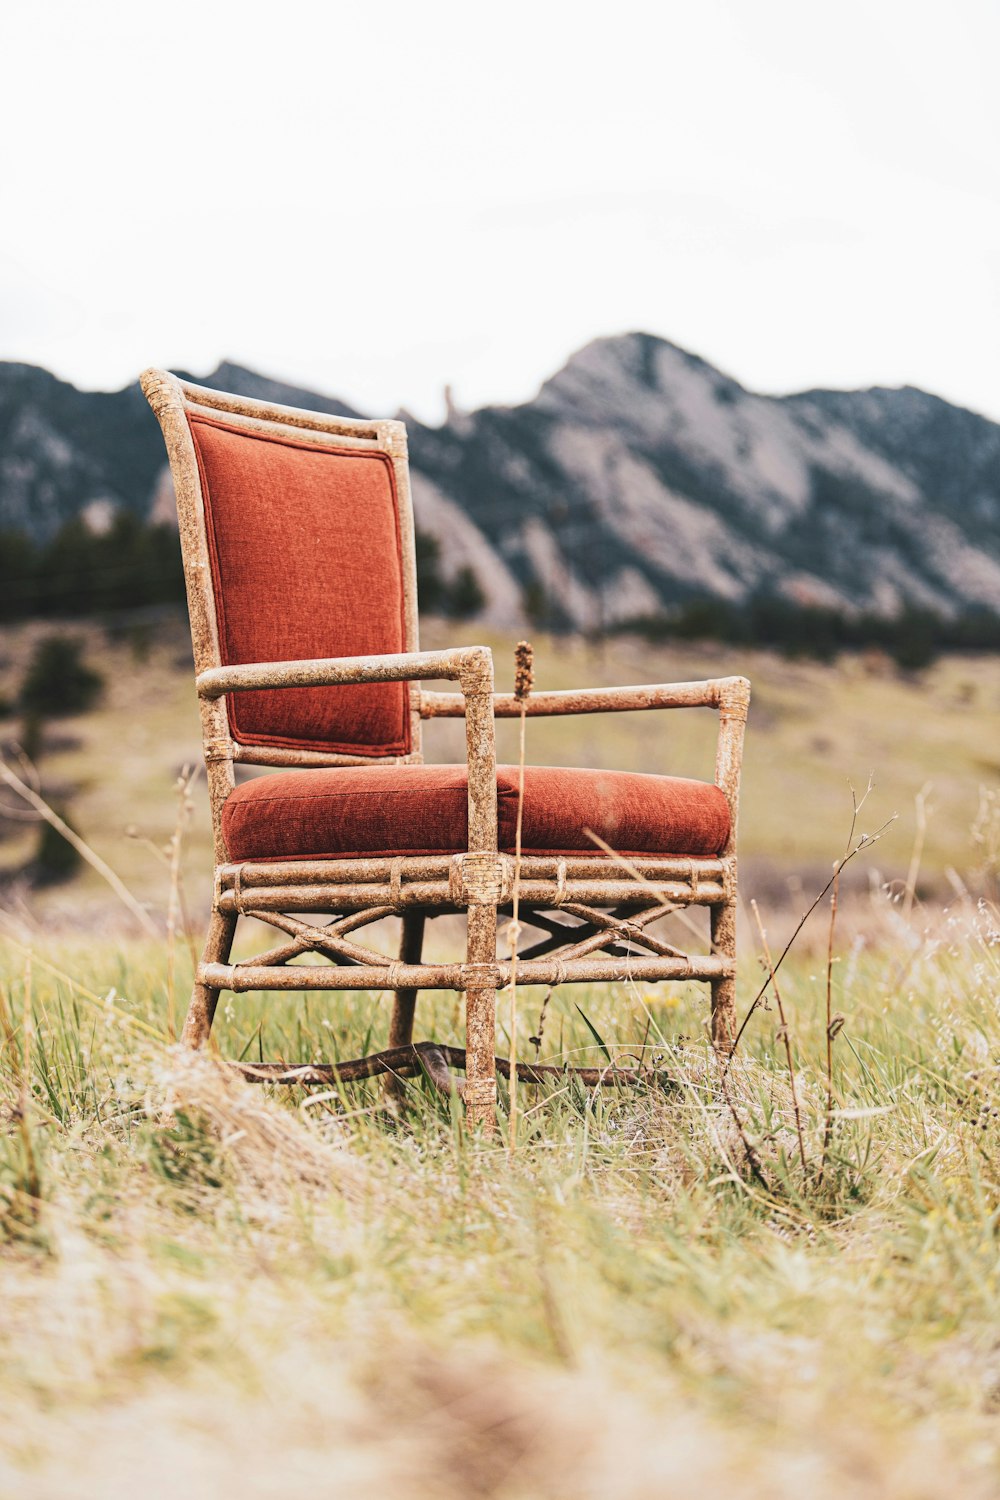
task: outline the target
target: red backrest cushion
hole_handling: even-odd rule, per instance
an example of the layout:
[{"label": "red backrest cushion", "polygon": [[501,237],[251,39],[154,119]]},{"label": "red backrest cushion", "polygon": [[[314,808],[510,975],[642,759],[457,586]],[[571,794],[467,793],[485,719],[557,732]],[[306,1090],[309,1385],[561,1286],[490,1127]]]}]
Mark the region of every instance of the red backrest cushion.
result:
[{"label": "red backrest cushion", "polygon": [[[405,650],[402,553],[394,472],[390,456],[368,450],[322,447],[295,436],[266,437],[221,420],[189,416],[200,471],[223,664],[391,653]],[[411,748],[406,684],[375,684],[243,692],[227,697],[232,736],[240,743],[374,755],[404,754]]]}]

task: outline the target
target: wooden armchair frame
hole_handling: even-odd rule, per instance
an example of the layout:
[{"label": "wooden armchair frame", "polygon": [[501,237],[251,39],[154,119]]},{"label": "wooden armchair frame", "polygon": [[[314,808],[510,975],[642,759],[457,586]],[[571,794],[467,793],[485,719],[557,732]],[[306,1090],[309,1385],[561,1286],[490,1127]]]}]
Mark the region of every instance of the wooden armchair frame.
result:
[{"label": "wooden armchair frame", "polygon": [[[496,1092],[495,1021],[496,992],[511,982],[511,963],[497,959],[497,920],[513,899],[514,858],[498,851],[495,717],[519,717],[523,704],[512,694],[494,694],[492,654],[483,646],[432,652],[418,650],[415,562],[405,428],[399,421],[361,421],[301,411],[207,390],[159,370],[146,370],[141,384],[164,433],[176,493],[213,825],[216,868],[212,916],[182,1037],[195,1048],[207,1042],[220,991],[390,990],[396,992],[387,1053],[332,1067],[242,1066],[248,1077],[303,1083],[423,1070],[444,1088],[454,1087],[447,1064],[465,1066],[464,1095],[469,1121],[493,1128]],[[187,417],[223,414],[230,423],[262,435],[295,432],[296,440],[384,452],[394,468],[402,547],[405,651],[393,655],[222,665],[201,475]],[[407,755],[378,757],[393,764],[421,762],[421,721],[439,717],[465,717],[468,776],[468,847],[464,853],[443,855],[231,862],[222,832],[222,808],[235,786],[236,762],[282,768],[368,764],[372,758],[239,742],[233,737],[224,695],[240,690],[374,683],[410,683],[411,749]],[[523,706],[528,716],[708,707],[720,713],[714,781],[729,803],[730,829],[727,845],[715,858],[524,855],[520,864],[518,899],[521,919],[546,934],[517,958],[518,985],[623,980],[701,980],[711,986],[711,1034],[718,1050],[729,1050],[734,1030],[736,834],[743,737],[749,700],[747,679],[728,677],[700,682],[532,694]],[[433,987],[466,992],[466,1049],[412,1043],[417,991]],[[709,906],[712,951],[696,955],[682,952],[646,930],[668,907]],[[466,960],[447,964],[421,962],[424,920],[445,911],[467,914]],[[248,961],[229,961],[239,917],[251,917],[277,928],[285,941]],[[398,961],[360,943],[352,933],[387,916],[401,916],[404,936]],[[519,1076],[535,1079],[562,1069],[519,1064]],[[421,685],[434,679],[458,683],[459,692],[430,691]],[[329,966],[291,962],[305,952],[324,956]],[[591,1082],[604,1081],[607,1070],[578,1070]]]}]

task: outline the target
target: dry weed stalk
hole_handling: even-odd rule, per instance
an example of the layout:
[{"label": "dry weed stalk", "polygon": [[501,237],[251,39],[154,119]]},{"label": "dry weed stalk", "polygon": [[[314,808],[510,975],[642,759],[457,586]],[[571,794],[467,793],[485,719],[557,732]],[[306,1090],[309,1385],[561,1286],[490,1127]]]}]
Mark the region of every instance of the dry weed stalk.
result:
[{"label": "dry weed stalk", "polygon": [[979,789],[979,804],[971,830],[972,843],[980,849],[982,856],[981,869],[989,887],[995,894],[997,873],[1000,868],[1000,789],[981,785]]},{"label": "dry weed stalk", "polygon": [[[18,1071],[19,1065],[16,1037],[16,1032],[5,986],[0,983],[0,1026],[3,1032],[3,1045],[6,1049],[9,1061],[8,1065],[16,1084],[19,1077]],[[30,960],[31,950],[22,946],[21,951],[26,960]]]},{"label": "dry weed stalk", "polygon": [[822,1184],[830,1145],[832,1140],[834,1099],[833,1082],[833,1041],[844,1025],[843,1015],[834,1016],[832,1009],[832,981],[834,958],[834,941],[839,899],[840,874],[852,848],[858,816],[874,787],[873,773],[870,772],[867,787],[860,801],[851,785],[852,805],[852,818],[844,857],[835,862],[831,896],[831,911],[828,938],[826,973],[826,1098],[822,1151],[817,1183]]},{"label": "dry weed stalk", "polygon": [[526,704],[533,685],[533,647],[529,641],[520,641],[515,648],[515,677],[514,694],[520,705],[519,735],[518,797],[515,836],[515,850],[511,921],[508,928],[511,949],[510,994],[510,1066],[508,1148],[512,1155],[516,1150],[517,1142],[518,1078],[517,1055],[517,956],[520,931],[519,910],[526,742]]},{"label": "dry weed stalk", "polygon": [[[771,1192],[760,1153],[753,1144],[733,1094],[730,1072],[741,1039],[752,1016],[763,1002],[768,988],[773,988],[780,1017],[779,1036],[784,1043],[789,1072],[791,1098],[800,1158],[805,1176],[809,1172],[790,1034],[776,980],[776,975],[807,921],[828,893],[833,889],[832,915],[835,920],[840,873],[852,859],[878,841],[898,815],[894,813],[872,834],[864,834],[853,844],[858,815],[874,785],[871,777],[865,794],[859,801],[852,790],[853,814],[845,856],[836,862],[830,879],[804,912],[777,960],[772,959],[756,903],[751,903],[760,933],[768,971],[767,977],[755,996],[738,1030],[730,1053],[724,1060],[720,1059],[719,1080],[722,1096],[742,1145],[750,1171],[765,1192]],[[828,1141],[832,1134],[833,1102],[832,1073],[832,1042],[843,1025],[843,1017],[831,1014],[833,929],[831,925],[828,956],[827,995],[828,1019],[827,1107],[824,1134],[824,1162]],[[584,829],[587,836],[607,854],[651,889],[656,890],[655,884],[641,876],[640,872],[590,829]],[[674,913],[689,926],[695,926],[686,912],[663,903],[663,914]],[[821,1167],[816,1182],[823,1180]]]},{"label": "dry weed stalk", "polygon": [[31,1131],[31,1067],[34,1032],[32,1008],[32,954],[30,950],[25,961],[21,1069],[18,1110],[20,1131],[25,1163],[24,1192],[35,1211],[41,1196],[41,1179]]},{"label": "dry weed stalk", "polygon": [[784,1043],[789,1074],[790,1089],[801,1163],[804,1177],[809,1173],[797,1088],[790,1030],[780,993],[769,945],[756,900],[751,900],[751,906],[763,952],[765,962],[778,1011],[780,1024],[778,1036]]},{"label": "dry weed stalk", "polygon": [[728,1066],[719,1069],[720,1085],[724,1101],[728,1109],[738,1136],[743,1147],[746,1160],[752,1174],[766,1194],[771,1195],[771,1187],[764,1174],[762,1161],[759,1153],[751,1141],[745,1125],[732,1094],[732,1084]]},{"label": "dry weed stalk", "polygon": [[184,837],[193,809],[190,791],[198,769],[185,765],[175,784],[178,807],[175,827],[166,851],[170,878],[166,925],[167,945],[167,1028],[171,1040],[176,1039],[175,992],[176,968],[176,939],[178,915],[183,919],[181,861]]},{"label": "dry weed stalk", "polygon": [[7,1210],[20,1225],[36,1225],[40,1213],[42,1193],[41,1171],[32,1132],[33,1106],[31,1074],[34,1033],[33,1003],[32,949],[25,949],[24,954],[23,987],[24,994],[21,1021],[21,1039],[19,1044],[8,997],[4,987],[0,985],[0,1023],[14,1097],[8,1118],[11,1123],[16,1123],[21,1147],[21,1164],[13,1184],[3,1186],[2,1191],[7,1200]]},{"label": "dry weed stalk", "polygon": [[835,867],[831,898],[831,907],[826,968],[826,1103],[822,1149],[818,1180],[821,1184],[824,1175],[828,1153],[832,1138],[833,1116],[833,1042],[844,1021],[842,1016],[836,1017],[839,1023],[835,1030],[832,1006],[832,979],[834,959],[834,936],[838,909],[840,860]]},{"label": "dry weed stalk", "polygon": [[902,914],[904,921],[908,921],[911,915],[922,858],[929,812],[928,799],[933,784],[926,782],[915,797],[916,830],[905,885]]},{"label": "dry weed stalk", "polygon": [[546,1019],[549,1005],[556,986],[550,985],[547,989],[540,1007],[536,1033],[528,1039],[535,1049],[535,1062],[539,1062],[541,1046],[543,1042]]},{"label": "dry weed stalk", "polygon": [[[606,854],[632,878],[661,899],[660,916],[673,916],[690,930],[700,941],[702,934],[684,906],[664,899],[664,890],[641,872],[635,863],[626,856],[618,852],[590,827],[584,827],[582,831],[586,837]],[[688,956],[679,949],[673,949],[677,956]]]},{"label": "dry weed stalk", "polygon": [[[862,834],[857,843],[835,867],[833,874],[800,918],[774,966],[774,973],[778,972],[806,923],[839,878],[839,874],[858,854],[868,849],[882,837],[887,829],[896,819],[898,814],[894,813],[872,834]],[[741,1039],[749,1022],[761,1003],[772,981],[769,977],[758,990],[737,1033],[723,1071],[727,1073],[734,1059]]]},{"label": "dry weed stalk", "polygon": [[[752,1174],[766,1193],[770,1194],[770,1187],[764,1174],[760,1156],[750,1140],[748,1133],[733,1096],[729,1073],[729,1068],[732,1058],[732,1053],[718,1072],[722,1095],[745,1153],[746,1160]],[[604,839],[590,828],[584,828],[585,835],[597,846],[634,878],[661,898],[658,915],[673,915],[700,938],[701,934],[688,913],[682,906],[663,900],[664,892],[640,872],[633,862],[613,849]]]},{"label": "dry weed stalk", "polygon": [[107,863],[59,817],[42,797],[15,773],[0,755],[0,778],[41,817],[50,824],[113,889],[119,898],[149,935],[158,938],[161,934],[149,915]]}]

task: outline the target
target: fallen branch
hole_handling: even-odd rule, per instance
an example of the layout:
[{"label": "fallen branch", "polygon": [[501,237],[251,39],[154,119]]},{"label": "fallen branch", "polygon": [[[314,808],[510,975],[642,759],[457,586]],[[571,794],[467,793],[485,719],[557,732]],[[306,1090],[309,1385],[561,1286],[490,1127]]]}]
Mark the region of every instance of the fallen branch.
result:
[{"label": "fallen branch", "polygon": [[[448,1071],[450,1067],[465,1068],[467,1052],[462,1048],[426,1041],[386,1050],[358,1059],[332,1064],[287,1065],[282,1063],[254,1063],[229,1061],[228,1065],[249,1081],[305,1086],[354,1082],[388,1073],[410,1078],[423,1072],[442,1093],[462,1092],[465,1081],[454,1079]],[[620,1068],[612,1063],[596,1069],[517,1062],[516,1071],[519,1081],[537,1083],[549,1079],[575,1078],[588,1088],[618,1083],[633,1085],[653,1076],[652,1069]],[[511,1073],[510,1060],[496,1056],[495,1064],[498,1073],[509,1080]]]}]

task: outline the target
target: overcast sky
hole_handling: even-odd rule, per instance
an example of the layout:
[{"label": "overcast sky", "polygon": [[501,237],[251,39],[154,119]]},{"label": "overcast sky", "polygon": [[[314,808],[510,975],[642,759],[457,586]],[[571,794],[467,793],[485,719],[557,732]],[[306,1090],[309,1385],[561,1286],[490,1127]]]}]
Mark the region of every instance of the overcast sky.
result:
[{"label": "overcast sky", "polygon": [[150,362],[207,372],[223,357],[339,395],[370,415],[406,408],[436,420],[447,381],[462,405],[523,400],[576,348],[598,335],[643,328],[703,355],[753,388],[780,392],[817,385],[917,384],[1000,419],[1000,4],[995,0],[607,0],[607,4],[415,0],[357,3],[28,0],[5,7],[0,67],[1,201],[0,356],[42,364],[85,387],[117,388]]}]

